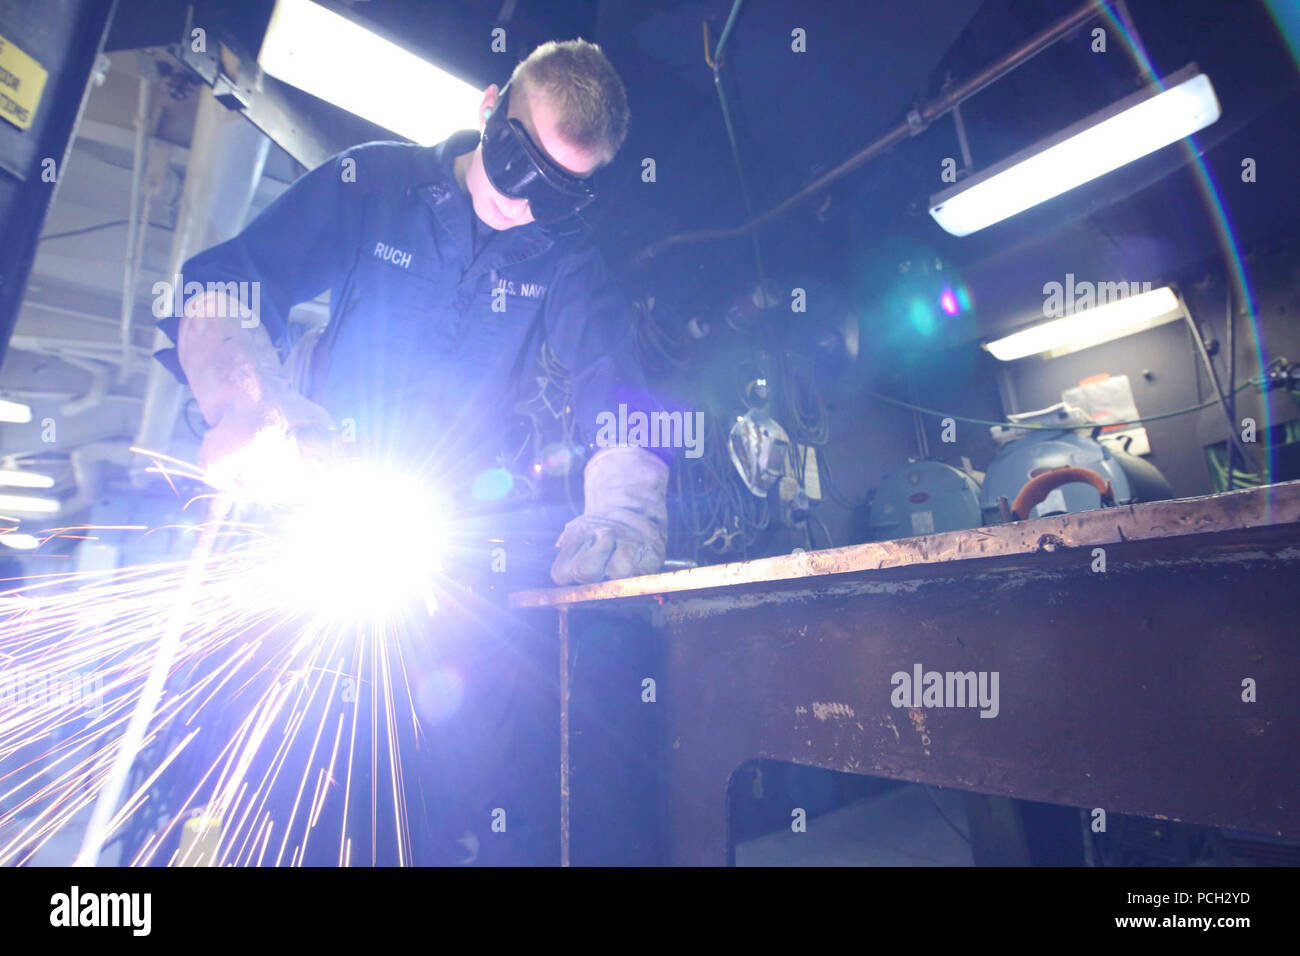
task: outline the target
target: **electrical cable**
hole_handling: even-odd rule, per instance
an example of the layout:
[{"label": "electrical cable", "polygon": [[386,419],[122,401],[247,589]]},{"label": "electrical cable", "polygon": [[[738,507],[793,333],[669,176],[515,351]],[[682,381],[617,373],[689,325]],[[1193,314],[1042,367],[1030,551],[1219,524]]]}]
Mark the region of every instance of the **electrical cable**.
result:
[{"label": "electrical cable", "polygon": [[826,548],[835,548],[832,536],[824,522],[818,517],[810,512],[807,519],[810,524],[815,523],[825,541]]},{"label": "electrical cable", "polygon": [[[1228,366],[1228,391],[1225,400],[1225,408],[1229,421],[1236,421],[1235,410],[1236,406],[1234,389],[1236,373],[1234,322],[1232,287],[1231,282],[1225,282],[1226,294],[1226,311]],[[1227,491],[1233,490],[1233,473],[1235,466],[1233,459],[1235,447],[1230,441],[1227,483]]]},{"label": "electrical cable", "polygon": [[[936,416],[950,418],[968,423],[1017,429],[1053,431],[1072,430],[1089,427],[1088,425],[1050,425],[991,420],[959,415],[906,402],[866,389],[865,394],[890,404]],[[1142,417],[1125,421],[1104,423],[1105,428],[1123,427],[1171,418],[1205,409],[1221,403],[1217,397],[1199,404],[1164,413]],[[1256,378],[1242,383],[1235,391],[1239,392],[1252,385],[1262,385],[1262,378]]]},{"label": "electrical cable", "polygon": [[[721,68],[723,60],[721,55],[744,0],[735,0],[714,54],[710,57],[708,25],[707,20],[703,21],[703,31],[706,63],[711,69],[739,183],[746,213],[749,220],[754,218],[753,207],[745,176],[735,132],[722,83]],[[757,276],[760,288],[766,285],[765,270],[759,240],[756,231],[751,237],[755,258]]]},{"label": "electrical cable", "polygon": [[[810,368],[811,362],[802,356],[795,356],[787,352],[781,354],[779,360],[784,411],[790,436],[797,444],[824,445],[829,439],[830,429],[827,409]],[[796,359],[803,359],[804,365],[797,367]]]},{"label": "electrical cable", "polygon": [[[87,227],[55,233],[46,234],[39,237],[38,241],[66,238],[129,224],[131,220],[115,220]],[[146,224],[151,227],[168,231],[174,231],[172,226],[155,223]]]},{"label": "electrical cable", "polygon": [[692,554],[698,561],[701,549],[708,549],[712,556],[734,550],[745,558],[761,532],[770,527],[772,519],[770,498],[753,495],[743,484],[731,464],[728,452],[729,438],[720,419],[711,415],[707,420],[704,447],[709,450],[701,458],[682,460],[674,470],[672,480],[680,506],[672,511],[673,526],[679,537],[691,541]]},{"label": "electrical cable", "polygon": [[[1229,397],[1226,395],[1210,356],[1203,337],[1191,316],[1189,310],[1184,305],[1182,313],[1196,349],[1205,366],[1214,390],[1215,400],[1210,404],[1218,404],[1222,409],[1227,426],[1229,443],[1235,447],[1236,452],[1241,458],[1243,465],[1249,466],[1254,464],[1241,441],[1229,408]],[[1230,453],[1229,459],[1230,469],[1232,465],[1232,457]]]},{"label": "electrical cable", "polygon": [[854,502],[841,492],[835,483],[831,471],[830,466],[825,454],[825,448],[816,448],[818,467],[818,477],[822,488],[833,502],[846,510],[853,511],[866,505],[870,498],[865,498],[859,502]]},{"label": "electrical cable", "polygon": [[745,0],[735,0],[725,23],[716,48],[711,58],[708,53],[707,22],[705,23],[706,35],[705,41],[706,61],[711,68],[722,66],[725,47],[744,1]]},{"label": "electrical cable", "polygon": [[643,355],[653,354],[662,359],[667,368],[681,369],[687,365],[689,357],[683,338],[665,329],[663,325],[654,318],[653,308],[637,303],[634,310],[636,314],[635,331],[637,343]]},{"label": "electrical cable", "polygon": [[[1075,30],[1084,22],[1096,16],[1109,0],[1090,0],[1010,51],[971,77],[952,86],[939,96],[909,111],[908,116],[874,141],[776,206],[736,227],[678,233],[652,243],[633,256],[632,265],[641,267],[668,247],[678,244],[734,238],[751,232],[794,208],[804,199],[821,191],[843,176],[922,131],[952,109],[1033,58]],[[706,62],[716,70],[715,62],[707,56],[706,37]],[[724,28],[724,40],[729,29]]]}]

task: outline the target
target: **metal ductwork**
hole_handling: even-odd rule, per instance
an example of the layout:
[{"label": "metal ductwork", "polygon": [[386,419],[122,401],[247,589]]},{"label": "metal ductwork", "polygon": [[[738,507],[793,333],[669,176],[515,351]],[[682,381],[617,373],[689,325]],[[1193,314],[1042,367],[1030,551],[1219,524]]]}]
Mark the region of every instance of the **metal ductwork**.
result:
[{"label": "metal ductwork", "polygon": [[[167,281],[174,282],[185,261],[196,253],[231,237],[245,224],[269,150],[270,140],[239,115],[224,108],[210,95],[204,93],[198,108],[172,250],[170,254]],[[150,369],[141,422],[134,444],[143,448],[162,451],[168,449],[186,390],[156,361]],[[165,348],[172,343],[160,332],[156,333],[154,350]],[[141,463],[134,476],[138,479],[143,475]]]}]

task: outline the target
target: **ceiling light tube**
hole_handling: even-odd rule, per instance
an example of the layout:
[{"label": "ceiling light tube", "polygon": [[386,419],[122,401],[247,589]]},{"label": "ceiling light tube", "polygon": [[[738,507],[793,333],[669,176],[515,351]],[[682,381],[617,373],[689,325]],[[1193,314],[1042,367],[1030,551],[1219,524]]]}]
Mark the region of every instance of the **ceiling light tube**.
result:
[{"label": "ceiling light tube", "polygon": [[51,476],[29,471],[10,469],[0,469],[0,486],[21,487],[43,489],[53,487],[54,480]]},{"label": "ceiling light tube", "polygon": [[32,417],[30,406],[22,403],[0,399],[0,422],[24,424],[30,422]]},{"label": "ceiling light tube", "polygon": [[1183,306],[1171,287],[1164,287],[1125,298],[1030,327],[988,343],[984,347],[999,360],[1010,361],[1041,353],[1053,357],[1086,348],[1129,335],[1180,318]]},{"label": "ceiling light tube", "polygon": [[422,145],[434,145],[458,130],[472,127],[481,91],[375,33],[310,0],[277,0],[258,57],[259,66],[268,74]]},{"label": "ceiling light tube", "polygon": [[1059,195],[1211,125],[1220,117],[1220,107],[1210,80],[1192,63],[1182,70],[1130,96],[931,198],[929,212],[942,228],[955,236],[966,236]]},{"label": "ceiling light tube", "polygon": [[56,499],[31,496],[4,495],[0,493],[0,514],[12,512],[28,514],[51,514],[57,512],[62,504]]}]

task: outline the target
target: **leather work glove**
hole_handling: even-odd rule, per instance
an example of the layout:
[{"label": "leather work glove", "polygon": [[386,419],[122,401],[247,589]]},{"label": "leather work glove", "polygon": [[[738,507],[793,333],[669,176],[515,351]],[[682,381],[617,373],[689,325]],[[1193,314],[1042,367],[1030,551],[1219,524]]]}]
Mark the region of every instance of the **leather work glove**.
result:
[{"label": "leather work glove", "polygon": [[314,445],[333,428],[327,411],[300,395],[261,325],[244,327],[234,298],[219,302],[220,293],[209,292],[188,301],[178,343],[178,355],[200,409],[210,427],[199,450],[199,462],[213,487],[236,492],[269,505],[291,500],[301,490],[308,468],[298,439],[312,437]]},{"label": "leather work glove", "polygon": [[556,584],[586,583],[653,573],[662,566],[666,551],[667,524],[666,491],[669,468],[661,459],[641,447],[621,446],[600,450],[588,463],[584,472],[585,512],[568,523],[557,541],[559,552],[550,574]]}]

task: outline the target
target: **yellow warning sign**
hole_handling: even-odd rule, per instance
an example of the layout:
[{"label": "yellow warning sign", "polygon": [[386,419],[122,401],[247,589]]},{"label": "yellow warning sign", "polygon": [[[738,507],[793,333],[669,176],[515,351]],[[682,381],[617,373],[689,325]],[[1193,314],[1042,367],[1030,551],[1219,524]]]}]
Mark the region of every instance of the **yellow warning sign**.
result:
[{"label": "yellow warning sign", "polygon": [[0,117],[24,130],[30,127],[48,76],[47,70],[37,61],[0,35]]}]

